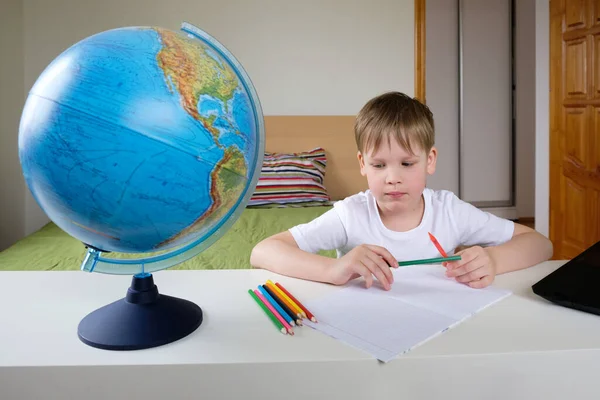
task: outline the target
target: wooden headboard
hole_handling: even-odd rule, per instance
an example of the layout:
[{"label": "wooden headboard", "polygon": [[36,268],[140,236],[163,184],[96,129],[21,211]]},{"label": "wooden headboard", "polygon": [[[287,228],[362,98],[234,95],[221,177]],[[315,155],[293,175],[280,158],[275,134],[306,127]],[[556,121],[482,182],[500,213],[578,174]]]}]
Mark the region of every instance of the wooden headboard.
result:
[{"label": "wooden headboard", "polygon": [[339,200],[367,189],[367,181],[360,173],[357,157],[357,150],[354,137],[354,116],[265,116],[266,151],[273,152],[298,152],[310,150],[316,147],[321,147],[325,149],[327,158],[325,185],[332,199]]}]

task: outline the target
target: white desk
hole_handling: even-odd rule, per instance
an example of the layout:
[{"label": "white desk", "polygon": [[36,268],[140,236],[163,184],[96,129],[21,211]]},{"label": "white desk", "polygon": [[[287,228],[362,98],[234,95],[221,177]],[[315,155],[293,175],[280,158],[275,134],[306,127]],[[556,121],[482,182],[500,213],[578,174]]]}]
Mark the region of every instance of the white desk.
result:
[{"label": "white desk", "polygon": [[308,397],[327,398],[381,398],[506,399],[585,399],[600,398],[600,317],[550,304],[532,293],[531,285],[560,266],[563,262],[547,262],[533,268],[499,276],[493,284],[514,291],[513,295],[403,356],[386,364],[307,327],[297,328],[293,337],[280,334],[248,295],[247,290],[269,279],[278,280],[304,300],[320,296],[337,287],[279,276],[262,270],[198,271],[162,271],[153,275],[160,292],[194,301],[203,308],[204,323],[191,335],[177,342],[153,349],[128,352],[105,351],[86,346],[77,338],[77,324],[86,314],[123,296],[130,282],[131,277],[73,272],[0,272],[0,399],[96,399],[253,398],[304,399]]}]

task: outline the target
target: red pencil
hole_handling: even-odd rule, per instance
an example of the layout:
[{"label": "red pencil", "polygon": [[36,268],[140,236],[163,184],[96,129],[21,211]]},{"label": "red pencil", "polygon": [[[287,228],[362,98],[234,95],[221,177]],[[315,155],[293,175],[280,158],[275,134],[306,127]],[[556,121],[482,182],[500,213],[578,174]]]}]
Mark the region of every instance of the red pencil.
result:
[{"label": "red pencil", "polygon": [[446,253],[441,246],[435,237],[430,233],[429,232],[429,236],[431,240],[440,253],[444,258],[446,258],[448,257]]},{"label": "red pencil", "polygon": [[313,314],[301,303],[279,283],[276,283],[277,288],[278,287],[293,301],[306,313],[306,315],[312,322],[317,323],[317,321]]}]

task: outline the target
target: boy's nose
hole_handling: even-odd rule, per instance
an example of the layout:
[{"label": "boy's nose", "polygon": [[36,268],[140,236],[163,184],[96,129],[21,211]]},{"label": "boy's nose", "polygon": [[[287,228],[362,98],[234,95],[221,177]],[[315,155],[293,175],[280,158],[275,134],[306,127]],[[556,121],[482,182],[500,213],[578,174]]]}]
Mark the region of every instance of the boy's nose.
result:
[{"label": "boy's nose", "polygon": [[395,184],[402,183],[402,178],[400,173],[391,171],[390,172],[387,176],[387,180],[386,178],[388,184]]}]

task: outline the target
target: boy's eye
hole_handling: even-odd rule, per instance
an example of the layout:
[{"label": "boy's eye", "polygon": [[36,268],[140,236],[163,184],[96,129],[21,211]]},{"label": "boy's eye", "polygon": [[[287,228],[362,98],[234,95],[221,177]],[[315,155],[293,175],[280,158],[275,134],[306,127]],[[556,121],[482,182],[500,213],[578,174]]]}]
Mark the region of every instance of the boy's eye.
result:
[{"label": "boy's eye", "polygon": [[409,167],[413,165],[415,163],[407,162],[403,162],[402,165],[406,167]]},{"label": "boy's eye", "polygon": [[384,165],[382,164],[372,164],[373,167],[377,169],[382,168],[383,168]]}]

